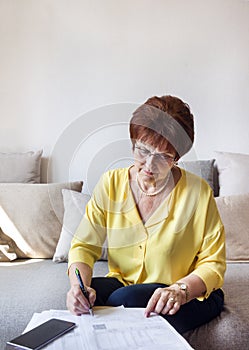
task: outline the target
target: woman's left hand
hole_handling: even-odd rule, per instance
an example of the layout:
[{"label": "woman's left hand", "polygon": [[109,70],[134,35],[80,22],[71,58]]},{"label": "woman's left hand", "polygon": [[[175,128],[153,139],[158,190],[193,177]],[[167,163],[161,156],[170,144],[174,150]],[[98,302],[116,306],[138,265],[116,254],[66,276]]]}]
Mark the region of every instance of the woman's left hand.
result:
[{"label": "woman's left hand", "polygon": [[177,285],[173,285],[165,288],[159,288],[155,290],[152,296],[149,301],[145,310],[145,317],[149,317],[151,312],[156,312],[154,313],[166,315],[167,314],[172,315],[174,314],[180,309],[181,305],[185,303],[186,299],[184,292],[181,291]]}]

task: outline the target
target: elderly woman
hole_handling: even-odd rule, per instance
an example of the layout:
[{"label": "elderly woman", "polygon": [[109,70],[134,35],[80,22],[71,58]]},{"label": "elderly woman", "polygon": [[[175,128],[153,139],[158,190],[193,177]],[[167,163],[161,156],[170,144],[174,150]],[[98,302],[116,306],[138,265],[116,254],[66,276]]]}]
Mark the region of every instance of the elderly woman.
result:
[{"label": "elderly woman", "polygon": [[[104,174],[98,183],[87,206],[85,214],[73,238],[69,256],[69,274],[71,286],[67,296],[67,308],[76,315],[89,312],[91,305],[100,305],[134,307],[144,307],[146,318],[153,312],[162,315],[180,334],[206,323],[220,314],[223,307],[224,297],[221,288],[225,270],[225,255],[224,228],[218,213],[211,189],[204,180],[178,167],[177,160],[192,148],[194,137],[194,127],[193,118],[188,105],[178,98],[171,96],[151,97],[134,112],[130,122],[130,135],[135,163],[128,168],[111,170]],[[91,278],[94,262],[100,257],[102,244],[107,239],[108,245],[108,258],[109,272],[106,277]],[[80,272],[89,298],[82,294],[75,272],[76,267]]]}]

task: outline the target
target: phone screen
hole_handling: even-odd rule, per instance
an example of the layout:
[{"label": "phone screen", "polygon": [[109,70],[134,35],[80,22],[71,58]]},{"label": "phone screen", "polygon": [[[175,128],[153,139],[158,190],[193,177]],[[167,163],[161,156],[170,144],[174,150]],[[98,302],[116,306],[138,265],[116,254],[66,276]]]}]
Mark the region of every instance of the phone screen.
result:
[{"label": "phone screen", "polygon": [[8,342],[6,344],[18,346],[23,349],[29,349],[36,350],[40,349],[47,344],[62,335],[75,327],[76,325],[75,323],[58,319],[50,319],[50,320],[15,338]]}]

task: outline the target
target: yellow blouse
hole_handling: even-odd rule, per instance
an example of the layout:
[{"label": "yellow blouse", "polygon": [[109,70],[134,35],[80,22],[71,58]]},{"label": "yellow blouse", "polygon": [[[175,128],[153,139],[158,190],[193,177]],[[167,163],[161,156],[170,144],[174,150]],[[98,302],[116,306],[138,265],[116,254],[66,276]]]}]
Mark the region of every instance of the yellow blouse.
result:
[{"label": "yellow blouse", "polygon": [[83,262],[93,267],[95,261],[100,257],[103,243],[107,236],[108,248],[108,260],[109,270],[108,277],[115,277],[125,285],[157,282],[169,285],[191,273],[199,276],[205,283],[207,289],[206,298],[214,290],[222,286],[226,267],[225,260],[225,235],[224,230],[211,189],[203,179],[181,169],[182,176],[173,191],[161,204],[144,224],[141,219],[129,184],[129,168],[122,168],[109,171],[103,175],[96,186],[91,199],[86,208],[86,212],[74,236],[69,254],[69,266],[75,262]]}]

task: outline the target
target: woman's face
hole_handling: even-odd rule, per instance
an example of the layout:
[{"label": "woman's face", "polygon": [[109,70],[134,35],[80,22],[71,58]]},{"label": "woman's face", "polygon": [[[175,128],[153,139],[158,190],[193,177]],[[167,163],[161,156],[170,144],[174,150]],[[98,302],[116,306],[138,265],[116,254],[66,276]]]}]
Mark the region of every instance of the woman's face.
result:
[{"label": "woman's face", "polygon": [[174,152],[173,148],[169,143],[167,148],[162,150],[163,149],[156,148],[149,144],[141,142],[142,141],[137,140],[134,146],[134,152],[133,150],[134,158],[134,164],[139,175],[144,181],[148,181],[157,182],[163,180],[167,177],[168,173],[174,165],[174,161],[176,156]]}]

